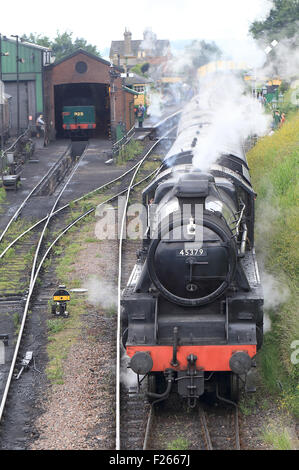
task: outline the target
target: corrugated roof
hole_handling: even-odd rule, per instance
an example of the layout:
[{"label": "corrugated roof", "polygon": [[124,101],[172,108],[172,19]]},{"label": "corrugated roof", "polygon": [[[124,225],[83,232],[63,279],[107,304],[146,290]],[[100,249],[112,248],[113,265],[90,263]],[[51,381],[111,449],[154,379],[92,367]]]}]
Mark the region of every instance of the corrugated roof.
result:
[{"label": "corrugated roof", "polygon": [[[36,44],[30,42],[24,41],[21,40],[21,37],[19,37],[19,45],[23,45],[32,48],[39,49],[45,51],[50,51],[53,50],[49,47],[47,47]],[[16,38],[8,37],[2,37],[2,40],[14,43],[16,43]]]}]

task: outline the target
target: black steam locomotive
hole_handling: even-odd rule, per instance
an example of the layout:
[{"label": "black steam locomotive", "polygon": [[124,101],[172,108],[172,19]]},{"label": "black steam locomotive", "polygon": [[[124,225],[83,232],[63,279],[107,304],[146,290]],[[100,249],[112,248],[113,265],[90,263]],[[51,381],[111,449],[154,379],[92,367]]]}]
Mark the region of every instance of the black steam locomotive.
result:
[{"label": "black steam locomotive", "polygon": [[122,297],[123,315],[123,343],[130,360],[129,366],[137,375],[138,381],[143,376],[148,375],[148,396],[151,401],[159,401],[167,398],[172,390],[187,399],[190,406],[195,406],[197,399],[205,393],[216,393],[218,397],[237,401],[239,390],[239,377],[245,381],[251,374],[255,363],[254,358],[263,341],[263,297],[254,248],[254,203],[256,195],[251,184],[246,158],[241,146],[226,147],[206,171],[197,170],[192,163],[194,154],[209,126],[209,112],[201,109],[195,97],[182,115],[175,143],[165,158],[162,169],[156,178],[143,192],[143,202],[148,208],[147,230],[136,263]]}]

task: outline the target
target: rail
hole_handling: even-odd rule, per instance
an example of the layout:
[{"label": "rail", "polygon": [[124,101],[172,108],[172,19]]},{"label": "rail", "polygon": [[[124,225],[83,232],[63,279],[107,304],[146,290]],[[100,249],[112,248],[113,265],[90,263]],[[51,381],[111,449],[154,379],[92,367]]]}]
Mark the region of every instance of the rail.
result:
[{"label": "rail", "polygon": [[[8,230],[10,226],[17,218],[26,204],[27,202],[37,190],[49,176],[53,170],[52,166],[47,172],[29,193],[23,201],[15,212],[2,232],[0,236],[0,243]],[[71,147],[69,145],[63,154],[60,158],[60,160],[64,157]]]},{"label": "rail", "polygon": [[[121,195],[127,192],[127,188],[126,188],[97,205],[82,214],[65,227],[62,230],[50,245],[41,259],[38,266],[33,274],[28,293],[21,324],[20,324],[18,336],[13,357],[1,403],[0,404],[0,424],[2,419],[3,414],[8,394],[19,349],[24,330],[25,324],[29,309],[30,302],[37,279],[41,269],[46,259],[49,255],[52,249],[57,243],[73,226],[96,210],[99,207],[112,201]],[[132,186],[131,189],[141,184],[156,174],[159,169],[158,168]],[[52,213],[51,218],[62,209],[70,205],[68,204]],[[48,216],[35,224],[34,227],[41,223],[43,221],[48,219]],[[120,177],[114,179],[113,182],[123,177],[125,175],[121,175]],[[77,199],[77,201],[81,200],[88,195],[86,195]],[[87,193],[90,194],[96,190]],[[133,168],[137,167],[138,163]],[[106,186],[111,183],[110,181]],[[57,196],[60,197],[61,193]],[[26,233],[30,230],[29,228]],[[32,269],[32,274],[34,270]]]},{"label": "rail", "polygon": [[117,141],[112,145],[112,150],[113,156],[114,156],[119,153],[119,152],[124,146],[128,144],[129,140],[130,141],[134,134],[135,124],[128,132],[124,134],[124,136]]},{"label": "rail", "polygon": [[78,161],[71,174],[68,178],[65,184],[60,192],[58,196],[55,200],[50,213],[46,218],[46,222],[44,226],[41,234],[35,251],[34,258],[31,270],[31,274],[28,293],[19,330],[14,352],[5,387],[0,406],[0,423],[2,418],[2,417],[7,398],[8,393],[13,375],[13,372],[15,367],[18,354],[29,309],[29,306],[37,278],[38,273],[36,267],[38,256],[40,252],[41,244],[45,237],[46,229],[52,217],[56,207],[62,195],[73,176],[80,163],[85,155],[84,151],[82,155]]},{"label": "rail", "polygon": [[122,251],[124,231],[127,209],[131,191],[133,187],[133,183],[138,172],[141,166],[151,152],[174,128],[171,128],[162,136],[158,139],[140,161],[137,166],[126,191],[127,191],[127,196],[124,204],[122,217],[121,220],[121,226],[119,234],[119,249],[118,272],[118,277],[117,290],[118,294],[117,311],[117,330],[116,334],[117,340],[116,375],[116,446],[116,450],[120,450],[120,430],[121,426],[120,419],[120,380],[121,358],[121,343],[122,345],[121,336],[121,292],[122,270]]}]

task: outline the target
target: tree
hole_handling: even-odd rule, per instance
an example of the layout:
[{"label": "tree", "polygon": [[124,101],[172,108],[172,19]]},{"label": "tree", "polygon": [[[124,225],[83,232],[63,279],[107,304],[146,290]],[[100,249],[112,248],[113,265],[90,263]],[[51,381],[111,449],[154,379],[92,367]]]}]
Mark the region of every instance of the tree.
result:
[{"label": "tree", "polygon": [[22,35],[22,40],[32,43],[37,44],[44,47],[51,47],[51,42],[50,38],[46,36],[42,36],[41,34],[34,33],[30,33],[29,37],[25,34]]},{"label": "tree", "polygon": [[74,41],[72,38],[73,33],[69,33],[67,32],[61,33],[57,30],[57,36],[52,40],[45,36],[36,33],[32,33],[28,36],[24,35],[22,36],[26,41],[37,44],[42,46],[51,48],[55,57],[55,61],[57,61],[81,48],[82,49],[92,54],[96,55],[100,57],[100,53],[97,49],[97,47],[87,43],[87,41],[83,38],[76,38]]},{"label": "tree", "polygon": [[212,61],[219,60],[222,54],[221,50],[218,47],[214,42],[207,42],[203,40],[199,41],[200,40],[193,40],[191,44],[185,47],[185,52],[189,57],[191,59],[192,67],[196,69]]},{"label": "tree", "polygon": [[150,65],[148,62],[144,63],[137,64],[133,67],[129,70],[139,75],[143,75],[147,77],[146,72],[148,72]]},{"label": "tree", "polygon": [[264,39],[269,42],[274,39],[278,40],[284,38],[294,38],[298,31],[299,13],[299,0],[273,0],[273,7],[270,11],[267,18],[263,21],[254,21],[250,27],[250,32],[255,39]]}]

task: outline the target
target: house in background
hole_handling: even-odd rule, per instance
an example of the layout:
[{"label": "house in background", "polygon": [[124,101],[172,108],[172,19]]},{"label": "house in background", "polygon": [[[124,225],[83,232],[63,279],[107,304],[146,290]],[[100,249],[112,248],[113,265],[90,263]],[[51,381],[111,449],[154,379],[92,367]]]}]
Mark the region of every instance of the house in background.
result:
[{"label": "house in background", "polygon": [[132,33],[126,29],[124,33],[124,40],[120,41],[111,41],[110,54],[109,53],[110,60],[114,65],[121,66],[128,70],[138,64],[148,62],[150,65],[155,66],[159,65],[168,60],[171,56],[170,40],[158,40],[156,36],[150,29],[146,29],[143,34],[143,39],[139,40],[132,40]]}]

